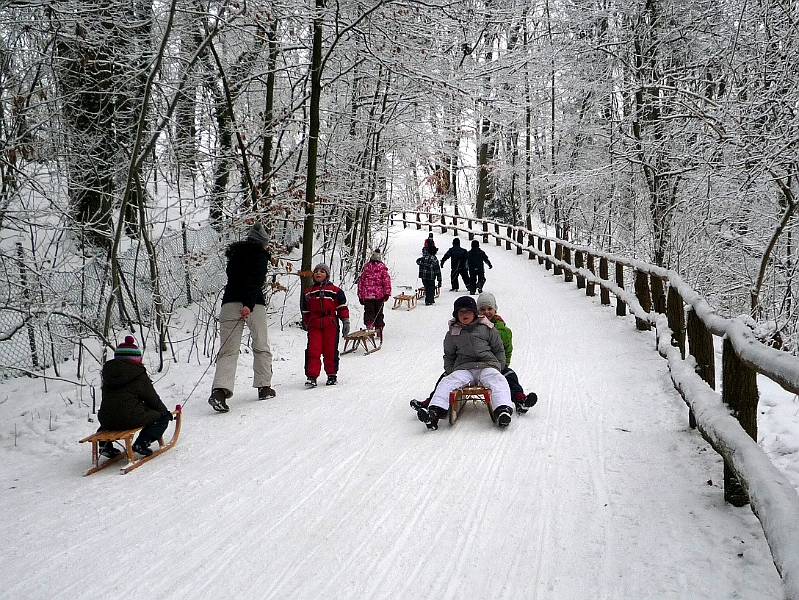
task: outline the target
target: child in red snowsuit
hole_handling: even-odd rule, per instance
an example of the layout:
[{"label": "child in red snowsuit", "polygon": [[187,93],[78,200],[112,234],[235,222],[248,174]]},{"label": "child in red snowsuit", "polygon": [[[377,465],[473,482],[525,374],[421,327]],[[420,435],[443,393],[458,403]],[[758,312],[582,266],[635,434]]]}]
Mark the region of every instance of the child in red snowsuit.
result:
[{"label": "child in red snowsuit", "polygon": [[330,282],[330,271],[327,265],[320,263],[314,268],[312,285],[304,291],[300,301],[303,322],[308,332],[308,344],[306,349],[305,370],[307,387],[316,387],[316,380],[321,370],[323,356],[325,372],[328,376],[326,385],[335,385],[337,381],[337,374],[339,359],[338,343],[339,339],[339,320],[342,325],[341,332],[345,337],[350,330],[349,312],[345,295],[342,290]]}]

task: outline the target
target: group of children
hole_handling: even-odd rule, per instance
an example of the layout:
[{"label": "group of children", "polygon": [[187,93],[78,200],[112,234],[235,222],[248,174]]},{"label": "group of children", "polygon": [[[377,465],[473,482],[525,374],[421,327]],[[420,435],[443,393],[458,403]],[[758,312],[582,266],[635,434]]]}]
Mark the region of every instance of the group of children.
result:
[{"label": "group of children", "polygon": [[464,285],[470,294],[482,293],[486,281],[484,265],[488,265],[489,269],[493,268],[488,256],[481,248],[477,240],[472,240],[470,251],[460,247],[460,238],[453,238],[452,246],[442,257],[440,264],[436,256],[438,250],[431,232],[423,245],[421,257],[416,261],[419,266],[419,276],[425,288],[426,296],[425,305],[434,304],[434,299],[430,294],[430,289],[435,290],[435,280],[441,286],[441,268],[449,259],[451,267],[451,286],[450,291],[459,291],[459,279],[463,280]]},{"label": "group of children", "polygon": [[[513,411],[523,414],[538,401],[535,393],[525,393],[510,365],[513,347],[511,330],[497,313],[497,303],[494,295],[481,290],[476,302],[470,295],[455,299],[453,312],[444,341],[444,371],[432,393],[423,401],[410,401],[419,419],[430,429],[437,430],[439,420],[448,414],[450,393],[459,387],[480,383],[491,390],[491,409],[498,425],[503,428],[510,424]],[[114,357],[102,367],[102,403],[98,415],[101,429],[111,430],[143,428],[133,445],[134,451],[145,457],[153,453],[149,446],[163,435],[172,416],[159,397],[141,361],[142,355],[132,336],[126,336],[125,341],[117,347]],[[328,386],[337,384],[340,335],[347,336],[350,328],[349,312],[345,293],[330,281],[330,268],[322,262],[313,269],[312,283],[299,298],[303,324],[309,335],[305,354],[306,387],[316,387],[323,360]],[[391,296],[391,280],[379,250],[375,250],[358,281],[358,298],[363,307],[366,327],[376,329],[381,342],[384,324],[383,305]],[[431,235],[425,243],[422,257],[418,260],[425,284],[426,304],[434,304],[435,284],[441,285],[441,270],[435,257],[437,250]],[[111,459],[120,454],[111,441],[100,444],[100,454]],[[457,276],[453,269],[453,286],[456,290]]]},{"label": "group of children", "polygon": [[505,427],[510,424],[514,406],[518,414],[525,414],[538,400],[536,393],[525,394],[516,374],[509,366],[512,353],[512,332],[497,312],[497,303],[493,294],[483,291],[476,301],[470,296],[462,296],[454,302],[453,318],[449,322],[449,328],[444,339],[444,372],[439,379],[433,392],[423,401],[413,400],[409,403],[417,412],[418,418],[432,430],[437,429],[439,420],[448,414],[450,393],[460,387],[480,383],[491,390],[491,408],[498,426]]}]

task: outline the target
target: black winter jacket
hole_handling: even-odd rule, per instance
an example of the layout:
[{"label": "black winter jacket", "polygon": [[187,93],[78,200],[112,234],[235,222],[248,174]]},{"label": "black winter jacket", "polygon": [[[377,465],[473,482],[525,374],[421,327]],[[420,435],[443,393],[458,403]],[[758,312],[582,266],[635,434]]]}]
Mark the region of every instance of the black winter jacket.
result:
[{"label": "black winter jacket", "polygon": [[151,425],[159,419],[162,414],[170,412],[162,402],[142,364],[128,359],[116,358],[105,363],[102,370],[102,403],[97,415],[102,429],[109,430],[124,430]]},{"label": "black winter jacket", "polygon": [[478,247],[470,249],[467,253],[468,266],[471,271],[478,272],[483,272],[484,270],[483,263],[488,264],[489,267],[492,267],[491,263],[484,251]]},{"label": "black winter jacket", "polygon": [[222,300],[223,304],[229,302],[240,302],[252,311],[256,304],[266,305],[263,288],[271,255],[257,242],[247,240],[231,244],[225,253],[228,259],[226,270],[227,276],[227,282]]},{"label": "black winter jacket", "polygon": [[467,250],[459,246],[453,246],[443,255],[441,262],[441,267],[449,259],[451,259],[451,271],[457,271],[466,267],[466,262]]}]

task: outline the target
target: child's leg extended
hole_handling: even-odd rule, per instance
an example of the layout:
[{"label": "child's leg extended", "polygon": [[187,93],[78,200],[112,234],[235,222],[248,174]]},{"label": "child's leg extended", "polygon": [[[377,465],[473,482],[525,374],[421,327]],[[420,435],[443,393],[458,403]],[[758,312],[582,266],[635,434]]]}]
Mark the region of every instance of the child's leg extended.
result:
[{"label": "child's leg extended", "polygon": [[430,402],[430,406],[437,406],[445,410],[449,409],[449,398],[450,392],[462,386],[474,383],[477,379],[474,370],[456,370],[441,379]]},{"label": "child's leg extended", "polygon": [[492,368],[484,368],[479,373],[479,380],[487,387],[491,389],[491,405],[492,410],[496,410],[500,406],[507,406],[512,408],[511,398],[508,383],[504,376],[496,369]]}]

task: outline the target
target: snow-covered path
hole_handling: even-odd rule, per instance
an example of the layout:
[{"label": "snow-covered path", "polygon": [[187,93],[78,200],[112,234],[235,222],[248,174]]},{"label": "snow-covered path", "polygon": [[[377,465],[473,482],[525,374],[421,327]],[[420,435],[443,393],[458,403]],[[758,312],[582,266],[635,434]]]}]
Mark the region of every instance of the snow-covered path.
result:
[{"label": "snow-covered path", "polygon": [[[388,312],[385,347],[374,355],[343,355],[337,388],[303,389],[304,333],[296,328],[269,331],[276,351],[274,400],[256,402],[244,354],[230,414],[214,414],[205,401],[211,376],[187,402],[182,436],[175,449],[123,477],[112,468],[84,479],[90,449],[74,442],[92,431],[84,408],[65,411],[57,428],[12,440],[5,425],[0,440],[0,503],[5,513],[0,526],[0,599],[98,598],[259,598],[612,599],[760,599],[781,597],[781,585],[758,522],[748,508],[736,509],[723,503],[721,461],[687,422],[687,409],[671,385],[665,361],[654,352],[654,335],[635,331],[634,324],[526,258],[488,244],[484,247],[493,263],[485,289],[496,294],[500,313],[514,332],[513,366],[526,390],[538,392],[539,404],[504,430],[495,428],[484,410],[468,406],[455,426],[427,432],[407,403],[425,396],[442,370],[441,345],[456,294],[448,291],[448,264],[442,294],[435,306]],[[415,260],[427,231],[394,229],[387,258],[395,286],[417,286]],[[184,361],[155,379],[167,406],[182,402],[206,367]],[[355,328],[361,319],[355,293],[349,292]],[[435,235],[442,255],[452,236]],[[18,418],[6,405],[3,416]]]}]

